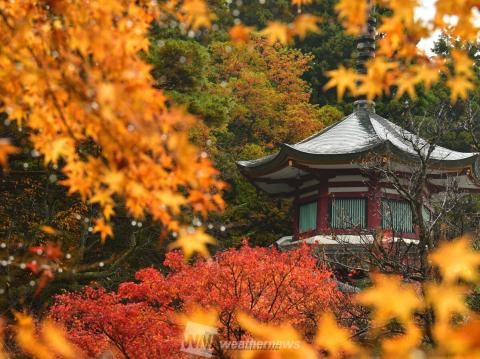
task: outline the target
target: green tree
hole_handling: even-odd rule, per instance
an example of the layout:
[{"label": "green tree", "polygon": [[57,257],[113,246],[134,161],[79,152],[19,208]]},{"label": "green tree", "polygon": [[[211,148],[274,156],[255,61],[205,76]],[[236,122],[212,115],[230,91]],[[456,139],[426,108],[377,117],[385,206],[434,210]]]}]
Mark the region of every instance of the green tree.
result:
[{"label": "green tree", "polygon": [[[323,108],[310,103],[311,87],[302,77],[310,68],[312,56],[304,55],[301,51],[280,46],[272,47],[260,38],[253,38],[251,43],[244,45],[215,41],[206,45],[194,40],[154,38],[152,51],[146,56],[153,65],[153,74],[165,73],[164,68],[169,67],[169,78],[157,77],[157,86],[164,88],[176,103],[185,106],[188,111],[204,118],[203,125],[197,126],[191,137],[211,155],[224,180],[231,185],[224,196],[228,205],[224,214],[211,217],[211,231],[226,246],[239,243],[243,237],[248,236],[256,243],[270,244],[281,236],[291,232],[290,202],[280,199],[272,199],[257,191],[236,169],[236,161],[261,157],[274,152],[282,142],[294,143],[308,136],[341,117],[341,112],[330,106]],[[159,59],[159,56],[172,60],[167,63]]]}]

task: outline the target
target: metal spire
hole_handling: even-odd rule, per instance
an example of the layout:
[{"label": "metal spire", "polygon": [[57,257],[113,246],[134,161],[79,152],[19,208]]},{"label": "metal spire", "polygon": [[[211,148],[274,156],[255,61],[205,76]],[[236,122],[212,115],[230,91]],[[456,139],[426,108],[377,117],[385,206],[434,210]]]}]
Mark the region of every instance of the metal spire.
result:
[{"label": "metal spire", "polygon": [[[365,65],[369,60],[375,57],[375,50],[376,26],[377,20],[373,15],[374,9],[374,5],[370,5],[369,9],[369,13],[366,25],[363,32],[358,37],[356,41],[357,56],[356,59],[356,69],[359,74],[366,74],[367,72]],[[366,100],[365,96],[358,96],[356,101],[354,103],[354,110],[365,109],[375,113],[375,102]]]}]

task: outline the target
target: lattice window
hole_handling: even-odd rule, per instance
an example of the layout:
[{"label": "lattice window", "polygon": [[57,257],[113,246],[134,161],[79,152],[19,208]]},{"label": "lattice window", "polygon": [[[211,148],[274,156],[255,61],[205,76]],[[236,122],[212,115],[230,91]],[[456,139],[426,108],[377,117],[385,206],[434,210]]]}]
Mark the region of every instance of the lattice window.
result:
[{"label": "lattice window", "polygon": [[367,224],[366,212],[366,199],[362,198],[336,198],[330,200],[330,224],[331,228],[340,229],[349,229],[358,227],[365,228]]},{"label": "lattice window", "polygon": [[413,216],[412,211],[410,206],[407,202],[398,200],[384,199],[382,202],[382,229],[390,229],[396,232],[403,233],[414,233],[413,222]]},{"label": "lattice window", "polygon": [[311,202],[304,204],[300,205],[299,212],[299,232],[301,233],[313,230],[315,230],[317,226],[317,202]]}]

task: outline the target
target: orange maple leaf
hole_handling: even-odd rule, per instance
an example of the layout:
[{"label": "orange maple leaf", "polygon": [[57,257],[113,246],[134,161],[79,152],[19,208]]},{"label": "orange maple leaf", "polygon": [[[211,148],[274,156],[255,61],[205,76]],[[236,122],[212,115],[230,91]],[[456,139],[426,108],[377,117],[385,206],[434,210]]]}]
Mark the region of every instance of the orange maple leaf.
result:
[{"label": "orange maple leaf", "polygon": [[290,38],[289,33],[289,29],[288,24],[276,21],[267,23],[269,24],[259,33],[264,36],[265,36],[270,44],[274,44],[277,42],[284,44],[288,43]]},{"label": "orange maple leaf", "polygon": [[462,75],[456,75],[447,80],[447,86],[450,88],[451,94],[450,96],[452,103],[458,101],[456,100],[460,99],[466,100],[468,96],[468,92],[474,89],[474,85],[471,80],[467,77]]},{"label": "orange maple leaf", "polygon": [[297,17],[293,23],[293,28],[296,35],[303,39],[307,34],[309,32],[320,32],[320,29],[317,24],[321,19],[321,17],[308,14],[302,14]]},{"label": "orange maple leaf", "polygon": [[328,82],[324,87],[324,91],[334,87],[338,88],[337,89],[337,96],[338,100],[342,99],[347,89],[353,93],[356,88],[356,82],[359,77],[358,73],[354,70],[349,68],[346,68],[342,65],[336,70],[327,71],[327,75],[331,78]]},{"label": "orange maple leaf", "polygon": [[113,232],[112,227],[108,224],[102,219],[97,219],[95,222],[95,226],[93,230],[94,233],[100,233],[102,243],[103,242],[106,242],[105,241],[108,235],[108,237],[113,237]]},{"label": "orange maple leaf", "polygon": [[180,10],[186,14],[187,23],[194,29],[197,29],[203,27],[210,27],[212,22],[216,17],[208,8],[206,3],[202,0],[186,0],[182,6]]},{"label": "orange maple leaf", "polygon": [[351,355],[358,352],[358,347],[350,340],[352,333],[348,330],[341,327],[337,324],[335,316],[330,311],[320,317],[315,343],[322,348],[328,351],[329,355],[333,357],[342,357],[342,355],[349,354]]},{"label": "orange maple leaf", "polygon": [[343,24],[347,31],[351,34],[355,35],[359,33],[364,28],[366,23],[367,13],[369,8],[367,0],[341,0],[336,4],[335,9],[338,13],[341,20],[343,20]]},{"label": "orange maple leaf", "polygon": [[[357,302],[363,305],[374,307],[374,318],[377,324],[381,325],[386,324],[395,317],[403,323],[409,322],[414,311],[420,308],[422,304],[419,298],[412,287],[402,283],[401,278],[398,276],[375,273],[371,275],[373,280],[374,286],[363,291],[356,295]],[[396,303],[401,303],[401,305],[396,305]],[[389,303],[388,306],[384,304]]]},{"label": "orange maple leaf", "polygon": [[407,93],[408,94],[410,98],[414,99],[416,97],[416,93],[415,86],[416,85],[418,81],[418,77],[414,76],[411,72],[405,71],[396,79],[396,83],[398,86],[396,97],[399,98],[405,93]]},{"label": "orange maple leaf", "polygon": [[171,249],[180,248],[183,252],[186,259],[190,258],[194,253],[198,253],[205,257],[209,255],[207,244],[214,244],[216,243],[215,239],[201,230],[195,230],[191,228],[180,228],[179,238],[173,243],[168,247]]},{"label": "orange maple leaf", "polygon": [[429,256],[432,263],[438,266],[445,282],[453,282],[459,279],[463,279],[468,281],[472,281],[478,279],[478,268],[480,265],[480,253],[475,251],[471,247],[469,237],[466,236],[454,241],[444,243]]},{"label": "orange maple leaf", "polygon": [[230,38],[231,38],[233,42],[239,43],[243,43],[248,41],[250,33],[252,32],[253,28],[251,27],[246,26],[242,24],[237,24],[232,27],[229,31]]},{"label": "orange maple leaf", "polygon": [[[271,341],[290,341],[300,343],[299,347],[294,349],[285,347],[278,349],[278,354],[275,353],[277,358],[308,359],[316,359],[317,355],[312,346],[303,341],[297,330],[287,323],[278,326],[269,324],[262,323],[243,313],[238,313],[238,321],[243,328],[261,340]],[[241,358],[253,358],[251,351],[243,351]]]},{"label": "orange maple leaf", "polygon": [[11,145],[9,140],[1,137],[0,142],[0,166],[3,166],[4,169],[8,169],[8,156],[19,152],[18,148],[12,145]]}]

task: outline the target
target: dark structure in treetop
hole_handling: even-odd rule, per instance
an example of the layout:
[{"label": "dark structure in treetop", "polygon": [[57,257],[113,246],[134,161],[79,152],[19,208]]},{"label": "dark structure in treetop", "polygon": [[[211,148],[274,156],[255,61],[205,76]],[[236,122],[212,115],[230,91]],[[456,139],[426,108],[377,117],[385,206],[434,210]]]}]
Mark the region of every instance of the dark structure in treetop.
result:
[{"label": "dark structure in treetop", "polygon": [[[377,169],[384,165],[393,170],[401,181],[408,181],[423,159],[428,161],[427,182],[429,187],[424,189],[424,196],[431,198],[453,188],[466,192],[480,192],[480,159],[478,153],[463,153],[430,144],[425,140],[405,130],[375,113],[375,102],[358,99],[354,105],[354,112],[333,125],[293,145],[283,144],[277,153],[260,159],[238,162],[239,169],[258,189],[276,196],[294,197],[293,235],[281,238],[277,243],[282,248],[305,240],[309,243],[317,242],[326,244],[345,243],[359,243],[367,238],[371,241],[380,229],[389,233],[394,240],[414,241],[419,236],[413,223],[413,214],[409,204],[404,201],[389,179],[381,176],[378,170],[372,170],[371,163],[376,163]],[[357,68],[361,74],[365,69],[363,64],[374,55],[375,20],[370,18],[365,33],[360,36],[357,46],[358,51]],[[424,219],[428,220],[430,211],[427,205],[424,209]]]}]

